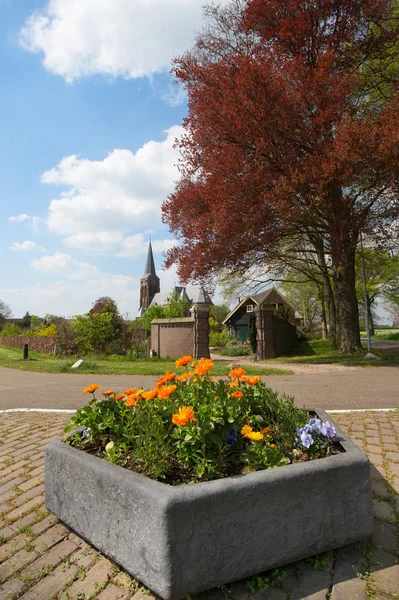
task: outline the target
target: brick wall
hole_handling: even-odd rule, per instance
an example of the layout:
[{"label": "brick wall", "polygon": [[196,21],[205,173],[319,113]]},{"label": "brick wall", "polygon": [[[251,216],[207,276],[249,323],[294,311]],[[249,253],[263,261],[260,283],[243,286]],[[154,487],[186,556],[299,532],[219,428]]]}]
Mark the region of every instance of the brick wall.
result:
[{"label": "brick wall", "polygon": [[19,348],[23,348],[25,344],[28,344],[30,350],[34,350],[38,352],[45,353],[53,353],[55,344],[54,336],[0,336],[0,344],[4,346]]},{"label": "brick wall", "polygon": [[190,317],[185,318],[165,319],[157,319],[152,321],[151,326],[151,349],[155,352],[157,356],[164,358],[168,357],[173,358],[177,358],[181,356],[193,354],[194,332],[194,319]]}]

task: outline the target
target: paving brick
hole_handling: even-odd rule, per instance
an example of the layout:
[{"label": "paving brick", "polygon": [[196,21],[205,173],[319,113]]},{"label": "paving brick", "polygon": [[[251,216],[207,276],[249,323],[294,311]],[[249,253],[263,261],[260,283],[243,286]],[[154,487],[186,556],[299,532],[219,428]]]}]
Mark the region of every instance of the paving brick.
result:
[{"label": "paving brick", "polygon": [[26,586],[24,582],[18,579],[14,578],[9,580],[2,585],[0,585],[0,598],[4,600],[13,600],[19,597],[21,593]]},{"label": "paving brick", "polygon": [[20,484],[18,484],[18,489],[24,492],[31,489],[40,484],[43,483],[44,478],[44,474],[37,475],[36,478],[34,475],[33,477],[31,473],[29,475],[29,479],[24,482]]},{"label": "paving brick", "polygon": [[399,588],[399,569],[398,558],[391,554],[386,553],[385,551],[373,551],[373,555],[376,563],[372,568],[372,581],[374,585],[379,591],[389,595],[397,595]]},{"label": "paving brick", "polygon": [[382,522],[375,519],[374,524],[374,528],[372,536],[372,540],[373,544],[381,547],[384,551],[395,553],[398,549],[398,543],[397,536],[398,530],[396,525]]},{"label": "paving brick", "polygon": [[15,509],[8,512],[7,517],[7,521],[13,521],[23,516],[27,513],[40,506],[44,505],[44,497],[39,495],[39,498],[35,497],[29,501]]},{"label": "paving brick", "polygon": [[378,466],[382,466],[383,464],[383,460],[382,455],[378,454],[368,453],[368,455],[370,462],[374,465]]},{"label": "paving brick", "polygon": [[399,465],[398,463],[394,463],[389,461],[387,464],[387,467],[390,472],[394,475],[399,477]]},{"label": "paving brick", "polygon": [[80,567],[88,567],[95,558],[96,554],[94,551],[89,552],[80,549],[73,557],[73,559],[70,564],[61,564],[49,575],[42,580],[21,597],[24,600],[47,600],[58,594],[59,592],[66,584],[74,579],[78,573]]},{"label": "paving brick", "polygon": [[300,562],[295,570],[289,571],[288,577],[284,579],[284,588],[288,590],[291,594],[291,600],[326,600],[331,584],[331,575],[324,571],[318,571],[308,566],[304,563]]},{"label": "paving brick", "polygon": [[384,501],[380,500],[373,500],[373,508],[374,514],[377,519],[395,521],[395,514],[392,505]]},{"label": "paving brick", "polygon": [[97,591],[105,583],[111,578],[113,567],[111,563],[104,558],[100,558],[91,568],[86,571],[85,575],[72,584],[66,591],[65,594],[60,595],[59,600],[78,600],[79,594],[84,594],[85,597],[89,597]]},{"label": "paving brick", "polygon": [[[130,594],[122,589],[111,583],[101,592],[95,596],[95,600],[128,600],[132,597]],[[147,600],[148,596],[147,595],[146,600]]]},{"label": "paving brick", "polygon": [[45,568],[57,566],[64,557],[71,557],[69,556],[80,547],[72,540],[65,539],[43,554],[19,574],[22,576],[28,576],[35,580],[39,578]]}]

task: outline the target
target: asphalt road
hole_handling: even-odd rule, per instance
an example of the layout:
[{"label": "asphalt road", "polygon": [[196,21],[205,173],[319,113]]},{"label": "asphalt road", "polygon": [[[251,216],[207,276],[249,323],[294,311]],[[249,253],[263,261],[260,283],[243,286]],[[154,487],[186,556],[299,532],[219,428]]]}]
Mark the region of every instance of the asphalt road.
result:
[{"label": "asphalt road", "polygon": [[[399,366],[397,367],[374,367],[322,372],[314,372],[285,376],[269,376],[262,378],[272,389],[294,396],[297,405],[330,409],[366,409],[399,407]],[[33,373],[0,368],[0,409],[19,408],[77,409],[87,401],[87,396],[82,395],[83,387],[98,382],[104,391],[110,388],[121,391],[131,387],[151,388],[156,378],[152,376],[139,376],[56,374]]]}]

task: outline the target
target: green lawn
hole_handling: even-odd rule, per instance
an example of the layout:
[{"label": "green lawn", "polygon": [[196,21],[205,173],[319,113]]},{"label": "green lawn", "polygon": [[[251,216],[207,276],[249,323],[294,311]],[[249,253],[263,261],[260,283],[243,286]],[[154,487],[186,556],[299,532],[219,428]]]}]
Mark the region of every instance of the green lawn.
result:
[{"label": "green lawn", "polygon": [[[372,336],[372,340],[380,340],[399,341],[399,329],[395,328],[390,328],[386,329],[376,329],[375,331],[375,335]],[[366,331],[362,331],[360,335],[364,338],[367,336]]]},{"label": "green lawn", "polygon": [[[73,373],[144,375],[151,375],[156,376],[161,374],[167,369],[174,371],[176,361],[165,359],[127,360],[121,357],[116,358],[92,357],[86,359],[80,368],[73,370],[69,369],[78,358],[61,359],[50,355],[45,355],[30,351],[28,360],[23,360],[23,351],[19,349],[13,349],[0,347],[0,367],[5,367],[27,371],[51,373]],[[255,363],[252,365],[245,365],[246,372],[251,375],[286,375],[293,374],[293,371],[276,368],[265,368]],[[215,375],[226,375],[229,371],[229,362],[216,361],[211,373]],[[239,358],[232,358],[232,362],[239,362]]]},{"label": "green lawn", "polygon": [[301,342],[295,347],[291,355],[280,357],[272,361],[275,362],[290,362],[300,364],[339,364],[357,366],[391,366],[399,363],[399,353],[386,350],[379,349],[374,352],[381,360],[371,360],[365,358],[367,350],[362,353],[351,355],[341,353],[333,349],[327,340],[315,339]]}]

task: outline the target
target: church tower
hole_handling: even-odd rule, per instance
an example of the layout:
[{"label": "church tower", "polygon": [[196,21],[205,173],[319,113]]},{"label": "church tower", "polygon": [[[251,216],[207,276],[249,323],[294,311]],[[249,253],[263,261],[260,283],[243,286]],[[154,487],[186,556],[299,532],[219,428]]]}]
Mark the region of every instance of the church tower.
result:
[{"label": "church tower", "polygon": [[156,274],[151,242],[149,240],[148,250],[144,274],[140,281],[140,305],[139,314],[143,314],[149,306],[156,293],[160,293],[160,279]]}]

